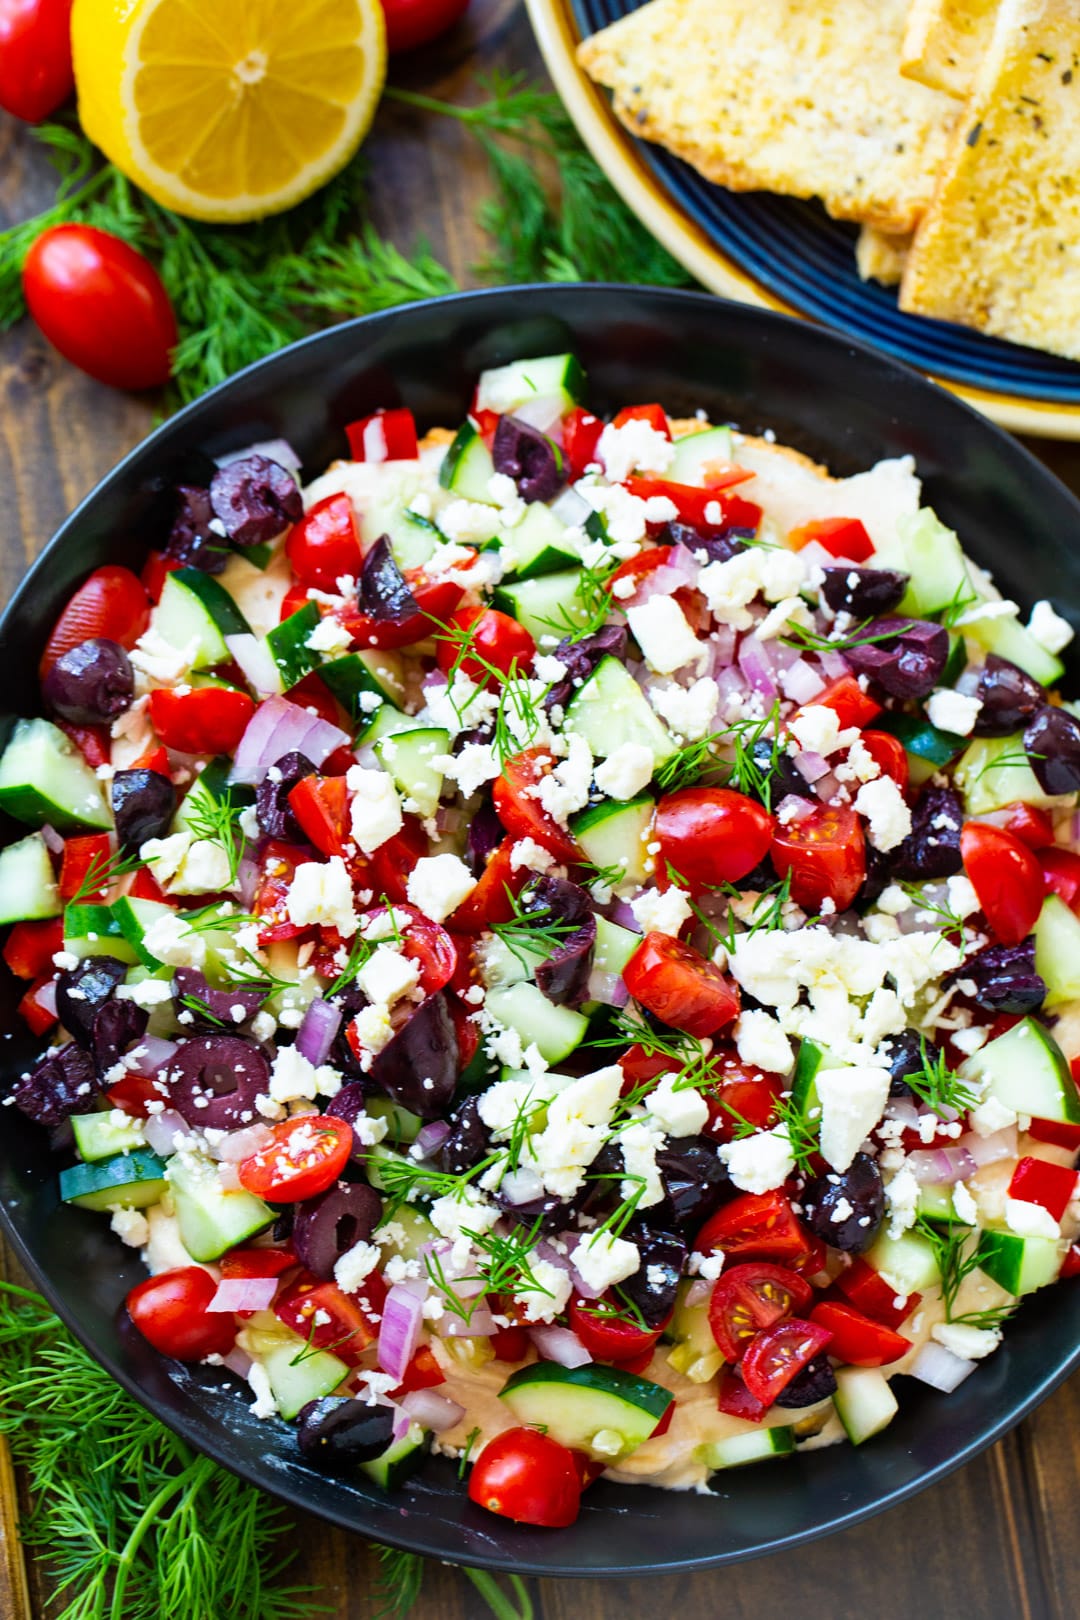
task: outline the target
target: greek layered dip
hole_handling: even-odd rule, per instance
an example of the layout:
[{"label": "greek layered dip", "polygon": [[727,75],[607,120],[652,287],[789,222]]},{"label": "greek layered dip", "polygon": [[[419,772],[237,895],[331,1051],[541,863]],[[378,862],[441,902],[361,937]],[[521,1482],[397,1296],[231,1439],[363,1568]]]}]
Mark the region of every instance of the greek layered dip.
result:
[{"label": "greek layered dip", "polygon": [[994,1351],[1021,1297],[1078,1270],[1080,963],[1080,720],[1058,689],[1071,628],[1048,601],[1021,616],[925,505],[910,458],[839,479],[777,443],[631,401],[608,422],[590,412],[581,368],[562,354],[484,372],[463,426],[426,433],[400,408],[341,426],[348,454],[307,485],[282,441],[220,459],[176,491],[141,572],[98,568],[61,613],[41,660],[41,715],[17,722],[0,761],[0,805],[32,830],[0,853],[4,962],[26,982],[20,1013],[48,1046],[4,1100],[52,1132],[62,1197],[142,1252],[148,1274],[126,1300],[133,1323],[162,1354],[230,1369],[268,1421],[293,1423],[304,1456],[392,1489],[429,1449],[458,1458],[463,1487],[481,1508],[535,1525],[569,1525],[595,1477],[704,1490],[715,1471],[882,1431],[911,1377],[948,1395]]}]

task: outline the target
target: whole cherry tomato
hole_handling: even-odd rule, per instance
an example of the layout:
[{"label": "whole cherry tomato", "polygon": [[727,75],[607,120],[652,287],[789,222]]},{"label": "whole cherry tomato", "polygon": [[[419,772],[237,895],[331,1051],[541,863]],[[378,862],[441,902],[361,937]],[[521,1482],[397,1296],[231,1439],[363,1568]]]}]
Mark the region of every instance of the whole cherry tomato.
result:
[{"label": "whole cherry tomato", "polygon": [[57,620],[47,643],[40,665],[40,676],[45,676],[59,657],[88,639],[96,638],[111,639],[130,649],[148,625],[150,606],[145,589],[137,576],[128,569],[117,565],[107,565],[95,570],[74,593]]},{"label": "whole cherry tomato", "polygon": [[[491,669],[506,675],[527,672],[535,653],[535,642],[527,629],[506,614],[492,608],[468,607],[452,614],[448,622],[451,634],[440,635],[438,642],[437,661],[440,669],[448,675],[456,667],[482,687],[489,686],[494,678]],[[467,638],[468,650],[462,655],[463,638]]]},{"label": "whole cherry tomato", "polygon": [[179,693],[169,688],[155,689],[150,696],[150,715],[156,733],[166,747],[188,754],[230,754],[234,752],[255,710],[255,702],[247,693],[225,686],[206,686]]},{"label": "whole cherry tomato", "polygon": [[580,1507],[581,1481],[572,1452],[548,1436],[530,1428],[520,1427],[505,1431],[486,1444],[472,1468],[468,1490],[470,1500],[492,1512],[521,1523],[547,1527],[565,1527],[576,1521]]},{"label": "whole cherry tomato", "polygon": [[16,117],[35,124],[47,117],[66,101],[74,89],[70,27],[70,16],[73,0],[0,0],[0,107]]},{"label": "whole cherry tomato", "polygon": [[46,338],[68,360],[104,384],[127,389],[149,389],[165,383],[170,376],[178,332],[171,303],[156,270],[139,252],[115,236],[88,225],[62,224],[48,228],[33,243],[23,268],[23,284],[29,311]]},{"label": "whole cherry tomato", "polygon": [[238,1173],[241,1184],[248,1192],[280,1202],[299,1202],[323,1192],[337,1180],[351,1154],[354,1140],[351,1126],[331,1115],[307,1114],[283,1121],[272,1127],[272,1137],[268,1144],[240,1163]]},{"label": "whole cherry tomato", "polygon": [[382,0],[386,22],[387,48],[391,55],[410,50],[426,44],[441,35],[461,19],[467,8],[468,0]]},{"label": "whole cherry tomato", "polygon": [[286,553],[296,579],[306,587],[315,587],[325,592],[335,592],[337,580],[343,576],[357,577],[361,564],[362,553],[351,501],[345,493],[336,493],[318,501],[290,531],[286,543]]},{"label": "whole cherry tomato", "polygon": [[726,1270],[716,1281],[709,1301],[709,1322],[714,1337],[727,1362],[737,1362],[752,1339],[760,1330],[807,1307],[812,1299],[811,1286],[794,1272],[773,1264],[759,1261],[737,1265]]},{"label": "whole cherry tomato", "polygon": [[825,1348],[833,1335],[819,1323],[795,1318],[784,1318],[759,1332],[752,1340],[745,1351],[742,1362],[742,1373],[748,1391],[766,1406],[770,1405],[803,1367]]},{"label": "whole cherry tomato", "polygon": [[850,906],[863,883],[866,871],[865,840],[860,820],[851,808],[821,805],[800,821],[775,826],[770,855],[780,877],[791,872],[790,896],[807,912],[817,913],[825,900],[831,900],[839,913]]},{"label": "whole cherry tomato", "polygon": [[658,870],[661,888],[669,881],[685,882],[693,894],[725,882],[734,883],[753,870],[769,851],[773,833],[773,819],[763,806],[730,788],[690,787],[661,798],[657,808],[653,835],[660,843]]},{"label": "whole cherry tomato", "polygon": [[740,1006],[739,990],[714,964],[693,947],[667,935],[654,931],[646,935],[625,966],[623,974],[625,985],[634,999],[664,1022],[699,1039],[713,1034],[736,1017]]},{"label": "whole cherry tomato", "polygon": [[136,1285],[127,1295],[126,1306],[132,1321],[147,1340],[161,1353],[182,1361],[197,1362],[212,1354],[225,1355],[234,1345],[236,1330],[232,1313],[210,1313],[207,1308],[216,1291],[217,1284],[207,1271],[195,1266],[188,1266],[157,1274]]},{"label": "whole cherry tomato", "polygon": [[967,822],[961,830],[961,854],[965,870],[975,890],[981,908],[993,933],[1003,945],[1018,945],[1033,930],[1045,896],[1045,883],[1038,856],[1014,835],[1002,829],[976,822]]}]

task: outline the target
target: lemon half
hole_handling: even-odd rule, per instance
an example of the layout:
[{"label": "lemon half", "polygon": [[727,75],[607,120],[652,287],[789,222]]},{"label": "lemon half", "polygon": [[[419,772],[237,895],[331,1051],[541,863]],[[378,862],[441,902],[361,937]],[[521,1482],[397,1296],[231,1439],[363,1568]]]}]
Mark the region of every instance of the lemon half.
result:
[{"label": "lemon half", "polygon": [[74,0],[72,36],[80,119],[87,135],[121,171],[161,204],[183,215],[213,221],[243,221],[284,210],[316,190],[349,161],[370,125],[386,73],[385,22],[380,0]]}]

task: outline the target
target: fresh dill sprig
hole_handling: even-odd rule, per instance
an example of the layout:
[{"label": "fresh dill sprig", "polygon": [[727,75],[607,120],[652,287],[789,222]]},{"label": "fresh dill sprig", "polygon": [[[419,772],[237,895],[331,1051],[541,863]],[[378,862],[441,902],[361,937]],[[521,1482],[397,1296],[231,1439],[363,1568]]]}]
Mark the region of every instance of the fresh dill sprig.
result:
[{"label": "fresh dill sprig", "polygon": [[989,773],[1001,769],[1018,769],[1030,766],[1031,761],[1045,759],[1046,755],[1030,752],[1022,748],[1007,751],[996,757],[989,760],[979,771],[973,779],[976,783]]},{"label": "fresh dill sprig", "polygon": [[372,1620],[401,1620],[414,1607],[420,1596],[426,1569],[424,1559],[419,1555],[405,1550],[378,1545],[375,1549],[380,1559],[380,1569],[372,1590]]},{"label": "fresh dill sprig", "polygon": [[199,794],[193,804],[190,799],[187,814],[187,825],[195,840],[210,841],[220,846],[225,852],[229,869],[229,885],[235,882],[245,839],[239,824],[239,817],[243,807],[235,803],[230,788],[219,799],[207,794]]},{"label": "fresh dill sprig", "polygon": [[[772,809],[772,792],[785,750],[780,735],[780,702],[777,698],[766,715],[757,720],[752,719],[736,722],[729,728],[734,750],[729,786],[761,802],[767,811]],[[764,741],[768,744],[764,759],[758,746]]]},{"label": "fresh dill sprig", "polygon": [[896,629],[874,631],[868,627],[875,621],[866,619],[849,632],[841,634],[834,632],[823,634],[796,622],[789,623],[785,634],[780,638],[783,644],[800,651],[825,652],[846,652],[859,647],[895,639]]},{"label": "fresh dill sprig", "polygon": [[951,908],[944,897],[930,897],[927,893],[927,886],[913,881],[899,883],[899,887],[918,909],[941,920],[939,926],[942,932],[963,931],[963,918]]},{"label": "fresh dill sprig", "polygon": [[940,1289],[945,1308],[945,1318],[948,1323],[953,1320],[952,1311],[962,1283],[979,1266],[978,1246],[971,1247],[972,1227],[952,1224],[944,1228],[939,1227],[925,1217],[919,1217],[912,1229],[921,1235],[931,1246],[940,1274]]},{"label": "fresh dill sprig", "polygon": [[474,1426],[467,1435],[459,1460],[457,1475],[459,1480],[463,1480],[473,1447],[483,1431],[478,1426]]},{"label": "fresh dill sprig", "polygon": [[993,1331],[1001,1328],[1015,1313],[1018,1307],[1018,1301],[1011,1301],[995,1307],[953,1315],[949,1319],[953,1324],[971,1326],[987,1331]]},{"label": "fresh dill sprig", "polygon": [[958,583],[951,599],[938,615],[940,624],[949,629],[954,628],[958,621],[979,599],[977,594],[971,586],[969,581],[965,579]]},{"label": "fresh dill sprig", "polygon": [[578,930],[581,925],[556,916],[550,907],[545,906],[533,911],[524,911],[519,898],[507,887],[506,894],[513,911],[512,917],[505,922],[490,924],[490,931],[503,942],[529,972],[535,968],[537,960],[550,956],[564,939]]},{"label": "fresh dill sprig", "polygon": [[355,981],[358,974],[370,959],[375,949],[375,942],[358,932],[353,938],[345,964],[324,993],[326,999],[332,999]]},{"label": "fresh dill sprig", "polygon": [[139,856],[118,850],[106,856],[99,854],[94,855],[77,890],[68,903],[77,904],[101,897],[102,892],[110,887],[122,877],[134,871],[145,867],[148,863]]},{"label": "fresh dill sprig", "polygon": [[616,561],[604,561],[597,565],[582,564],[576,581],[574,594],[584,616],[574,615],[562,606],[553,617],[542,618],[540,622],[548,626],[564,640],[574,643],[598,632],[610,619],[614,607],[609,590],[610,582],[619,565]]},{"label": "fresh dill sprig", "polygon": [[674,792],[697,783],[708,768],[722,764],[715,752],[717,745],[729,739],[731,733],[725,729],[688,743],[681,747],[660,765],[655,774],[656,785],[664,792]]},{"label": "fresh dill sprig", "polygon": [[581,1238],[589,1248],[604,1234],[619,1239],[635,1215],[647,1189],[647,1183],[643,1176],[628,1174],[625,1170],[621,1172],[602,1172],[588,1178],[594,1182],[618,1181],[623,1186],[629,1183],[632,1189],[630,1193],[623,1195],[614,1210],[596,1227]]},{"label": "fresh dill sprig", "polygon": [[[773,1106],[773,1124],[766,1128],[771,1130],[779,1126],[786,1128],[791,1153],[797,1170],[804,1174],[812,1173],[812,1159],[820,1150],[820,1121],[811,1120],[789,1094],[778,1097]],[[721,1099],[721,1105],[734,1121],[735,1138],[741,1139],[758,1134],[764,1128],[747,1119],[733,1107]]]},{"label": "fresh dill sprig", "polygon": [[935,1057],[930,1054],[925,1037],[921,1037],[920,1053],[922,1068],[904,1076],[905,1082],[924,1104],[940,1117],[951,1111],[960,1113],[974,1106],[978,1099],[957,1073],[949,1070],[944,1051],[939,1051]]},{"label": "fresh dill sprig", "polygon": [[198,1017],[220,1028],[228,1027],[225,1022],[214,1014],[204,999],[195,994],[185,994],[181,999],[181,1006]]}]

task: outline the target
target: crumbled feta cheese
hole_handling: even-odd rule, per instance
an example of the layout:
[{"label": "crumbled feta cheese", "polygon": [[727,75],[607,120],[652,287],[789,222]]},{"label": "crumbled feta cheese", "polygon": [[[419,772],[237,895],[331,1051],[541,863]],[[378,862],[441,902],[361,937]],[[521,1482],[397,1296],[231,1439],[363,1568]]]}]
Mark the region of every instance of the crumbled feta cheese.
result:
[{"label": "crumbled feta cheese", "polygon": [[147,681],[159,686],[175,686],[192,667],[199,652],[198,637],[193,637],[183,648],[178,648],[166,640],[158,627],[152,624],[138,640],[128,656],[133,667]]},{"label": "crumbled feta cheese", "polygon": [[334,1266],[334,1281],[347,1294],[356,1293],[364,1281],[380,1263],[381,1255],[378,1245],[364,1241],[359,1241],[341,1255]]},{"label": "crumbled feta cheese", "polygon": [[335,855],[326,862],[304,862],[296,868],[287,894],[286,905],[290,920],[298,926],[321,925],[335,928],[347,940],[357,931],[358,921],[353,904],[352,884],[343,859]]},{"label": "crumbled feta cheese", "polygon": [[572,1283],[569,1273],[545,1259],[531,1258],[529,1264],[530,1277],[521,1279],[515,1287],[515,1301],[523,1307],[526,1320],[530,1322],[550,1322],[566,1309],[572,1290]]},{"label": "crumbled feta cheese", "polygon": [[627,1179],[622,1180],[620,1191],[623,1198],[636,1197],[638,1208],[650,1207],[662,1201],[665,1196],[665,1189],[656,1161],[656,1151],[664,1147],[664,1134],[646,1117],[635,1119],[623,1128],[618,1139]]},{"label": "crumbled feta cheese", "polygon": [[612,799],[625,801],[632,799],[642,792],[651,780],[656,764],[652,749],[641,743],[626,741],[619,745],[595,770],[595,782],[600,791]]},{"label": "crumbled feta cheese", "polygon": [[465,744],[457,755],[440,755],[433,760],[433,764],[444,772],[445,776],[456,783],[463,797],[468,798],[478,791],[480,787],[500,774],[501,766],[492,745],[472,742]]},{"label": "crumbled feta cheese", "polygon": [[432,1223],[441,1235],[453,1241],[470,1232],[481,1233],[491,1230],[502,1212],[495,1206],[489,1204],[475,1188],[465,1184],[460,1189],[435,1200],[430,1207],[429,1215]]},{"label": "crumbled feta cheese", "polygon": [[689,894],[675,884],[663,892],[655,888],[645,890],[630,902],[632,913],[643,932],[658,932],[675,936],[694,913]]},{"label": "crumbled feta cheese", "polygon": [[307,639],[306,645],[309,649],[332,656],[347,652],[351,643],[351,634],[340,620],[331,614],[322,618]]},{"label": "crumbled feta cheese", "polygon": [[573,733],[568,736],[568,753],[550,773],[541,778],[532,791],[543,809],[561,826],[566,827],[570,815],[587,803],[593,775],[593,760],[591,750],[583,737]]},{"label": "crumbled feta cheese", "polygon": [[327,1065],[315,1067],[293,1046],[283,1046],[278,1049],[272,1066],[269,1087],[269,1095],[273,1101],[282,1104],[300,1100],[313,1101],[317,1095],[334,1096],[340,1088],[343,1079],[338,1071]]},{"label": "crumbled feta cheese", "polygon": [[170,881],[179,870],[193,842],[192,832],[185,829],[166,837],[150,839],[143,842],[139,850],[140,859],[152,867],[155,879],[162,887],[167,887]]},{"label": "crumbled feta cheese", "polygon": [[172,996],[172,987],[170,981],[155,979],[147,979],[137,983],[121,984],[117,987],[116,994],[118,1000],[130,1000],[140,1007],[149,1008],[170,1001]]},{"label": "crumbled feta cheese", "polygon": [[789,724],[789,729],[799,743],[802,750],[827,757],[839,747],[840,725],[836,712],[827,706],[811,704],[794,716]]},{"label": "crumbled feta cheese", "polygon": [[765,1011],[753,1009],[742,1012],[734,1027],[734,1034],[739,1057],[745,1062],[772,1073],[789,1074],[794,1065],[794,1055],[791,1044],[780,1023]]},{"label": "crumbled feta cheese", "polygon": [[462,859],[450,853],[421,858],[409,875],[407,882],[407,899],[433,921],[441,923],[461,904],[476,885],[476,881]]},{"label": "crumbled feta cheese", "polygon": [[438,526],[447,539],[458,544],[481,545],[497,536],[500,526],[500,517],[497,509],[489,505],[462,499],[454,499],[441,509],[438,516]]},{"label": "crumbled feta cheese", "polygon": [[272,1040],[276,1032],[276,1021],[269,1011],[263,1009],[255,1014],[251,1024],[252,1034],[255,1039],[263,1042]]},{"label": "crumbled feta cheese", "polygon": [[250,1409],[253,1415],[260,1419],[267,1419],[277,1414],[278,1408],[265,1367],[259,1361],[252,1361],[246,1376],[250,1387],[256,1398]]},{"label": "crumbled feta cheese", "polygon": [[678,1075],[664,1074],[650,1093],[642,1099],[645,1110],[669,1137],[682,1137],[696,1135],[702,1130],[708,1119],[708,1107],[700,1091],[690,1086],[678,1087]]},{"label": "crumbled feta cheese", "polygon": [[684,742],[700,740],[710,734],[718,705],[718,688],[715,680],[703,675],[687,688],[674,684],[651,686],[647,694],[652,708]]},{"label": "crumbled feta cheese", "polygon": [[769,1131],[758,1132],[722,1145],[719,1149],[719,1156],[726,1164],[733,1184],[744,1191],[761,1194],[781,1186],[795,1168],[787,1126],[780,1125]]},{"label": "crumbled feta cheese", "polygon": [[959,1220],[968,1225],[975,1226],[978,1221],[978,1207],[970,1191],[961,1181],[952,1186],[952,1206]]},{"label": "crumbled feta cheese", "polygon": [[980,902],[970,879],[962,872],[949,877],[946,882],[948,906],[951,912],[962,920],[980,910]]},{"label": "crumbled feta cheese", "polygon": [[934,1325],[931,1331],[933,1339],[955,1355],[967,1360],[979,1360],[993,1352],[1001,1341],[1001,1332],[997,1329],[981,1329],[970,1324],[942,1322]]},{"label": "crumbled feta cheese", "polygon": [[1005,1202],[1005,1221],[1010,1230],[1023,1238],[1039,1238],[1058,1239],[1061,1234],[1059,1224],[1043,1205],[1007,1196]]},{"label": "crumbled feta cheese", "polygon": [[911,1170],[902,1165],[885,1188],[885,1198],[891,1219],[889,1235],[895,1239],[915,1224],[920,1189],[918,1181]]},{"label": "crumbled feta cheese", "polygon": [[350,823],[353,837],[362,854],[370,855],[401,830],[403,819],[401,804],[393,780],[387,772],[356,765],[347,770],[346,786],[353,795],[350,812]]},{"label": "crumbled feta cheese", "polygon": [[850,1166],[862,1143],[880,1119],[889,1095],[890,1077],[887,1069],[852,1065],[848,1068],[820,1070],[815,1080],[822,1111],[820,1140],[822,1155],[833,1169],[843,1171]]},{"label": "crumbled feta cheese", "polygon": [[206,942],[203,936],[195,931],[175,913],[169,912],[155,918],[145,932],[143,942],[146,951],[158,961],[171,966],[201,967],[206,959]]},{"label": "crumbled feta cheese", "polygon": [[361,1009],[356,1015],[354,1021],[355,1035],[361,1047],[367,1052],[378,1053],[388,1044],[394,1033],[387,1008],[383,1006],[369,1006]]},{"label": "crumbled feta cheese", "polygon": [[[579,481],[574,488],[592,509],[604,516],[611,553],[624,559],[637,554],[645,535],[648,522],[664,523],[677,518],[679,510],[671,500],[658,496],[642,499],[629,493],[621,484],[605,484],[588,477]],[[601,541],[601,559],[607,548]]]},{"label": "crumbled feta cheese", "polygon": [[942,730],[962,736],[970,735],[983,706],[982,699],[946,688],[935,691],[925,704],[925,711],[932,725]]},{"label": "crumbled feta cheese", "polygon": [[419,979],[419,969],[417,963],[392,946],[380,943],[356,974],[356,981],[370,1002],[389,1006],[415,988]]},{"label": "crumbled feta cheese", "polygon": [[784,549],[751,547],[724,561],[710,563],[701,570],[697,583],[715,617],[737,629],[749,629],[754,621],[748,606],[760,593],[768,602],[777,602],[797,595],[807,575],[808,565],[800,554]]},{"label": "crumbled feta cheese", "polygon": [[973,1129],[978,1136],[985,1138],[1016,1124],[1018,1116],[1013,1110],[992,1095],[979,1102],[970,1112],[969,1118]]},{"label": "crumbled feta cheese", "polygon": [[635,471],[662,475],[670,467],[675,455],[675,447],[671,440],[643,419],[631,419],[620,427],[608,423],[602,430],[596,448],[597,459],[603,466],[608,479],[614,484],[623,482]]},{"label": "crumbled feta cheese", "polygon": [[542,873],[550,870],[553,865],[557,864],[550,852],[531,838],[527,837],[514,843],[510,851],[510,860],[511,872],[525,868]]},{"label": "crumbled feta cheese", "polygon": [[1047,651],[1053,655],[1060,653],[1073,639],[1075,633],[1071,625],[1055,611],[1048,600],[1040,600],[1034,604],[1027,628],[1034,639]]},{"label": "crumbled feta cheese", "polygon": [[171,880],[163,885],[171,892],[181,894],[202,894],[234,890],[237,885],[236,873],[228,853],[221,843],[207,839],[194,839]]},{"label": "crumbled feta cheese", "polygon": [[869,820],[868,837],[873,847],[885,853],[897,847],[910,834],[912,826],[911,812],[896,781],[891,776],[884,776],[865,784],[859,790],[854,802],[854,809]]},{"label": "crumbled feta cheese", "polygon": [[610,1232],[603,1231],[581,1237],[568,1258],[587,1285],[601,1293],[637,1272],[640,1265],[640,1255],[637,1246],[630,1241],[613,1236]]},{"label": "crumbled feta cheese", "polygon": [[111,1230],[118,1235],[126,1245],[136,1248],[143,1248],[148,1241],[150,1232],[148,1220],[141,1210],[121,1206],[112,1208],[110,1226]]},{"label": "crumbled feta cheese", "polygon": [[545,1129],[531,1139],[532,1160],[548,1191],[561,1198],[571,1198],[582,1185],[585,1171],[607,1141],[607,1125],[619,1098],[625,1078],[620,1065],[612,1065],[573,1081],[554,1097],[548,1108]]},{"label": "crumbled feta cheese", "polygon": [[698,641],[679,604],[673,598],[656,595],[643,604],[627,608],[627,617],[631,631],[650,667],[659,674],[668,674],[700,659],[707,649]]}]

